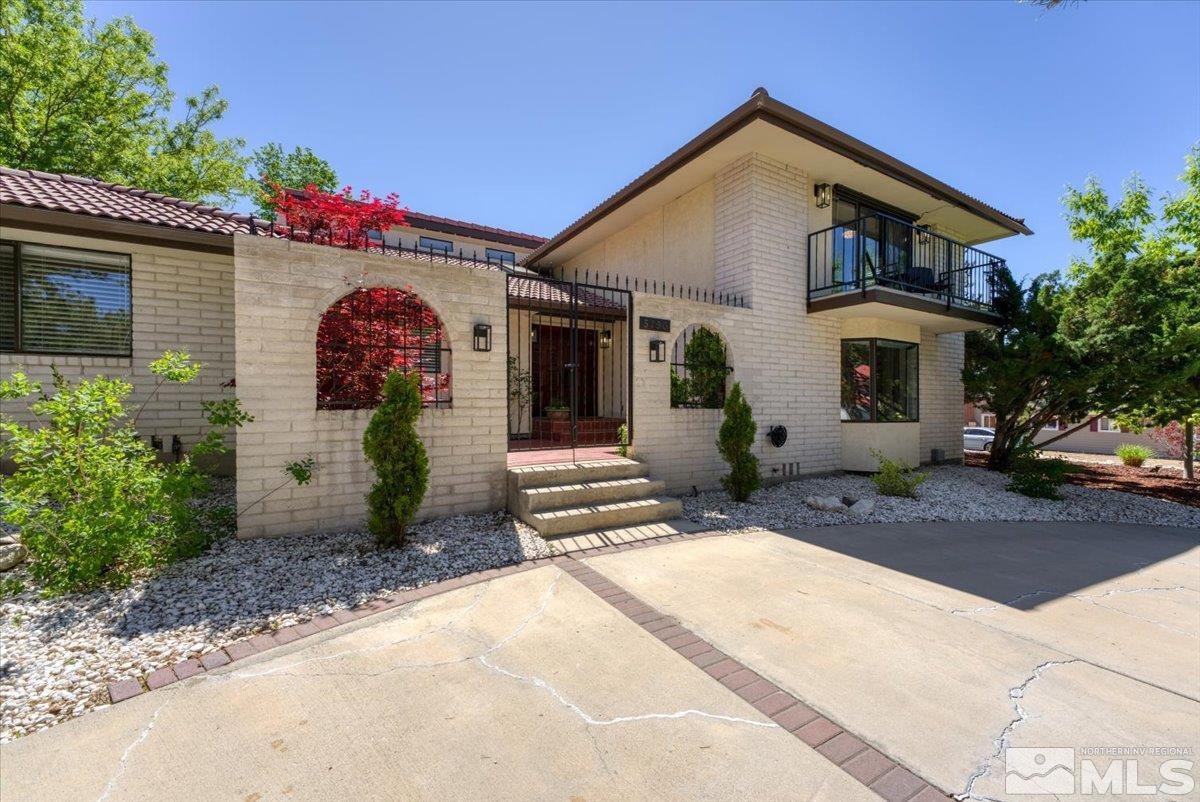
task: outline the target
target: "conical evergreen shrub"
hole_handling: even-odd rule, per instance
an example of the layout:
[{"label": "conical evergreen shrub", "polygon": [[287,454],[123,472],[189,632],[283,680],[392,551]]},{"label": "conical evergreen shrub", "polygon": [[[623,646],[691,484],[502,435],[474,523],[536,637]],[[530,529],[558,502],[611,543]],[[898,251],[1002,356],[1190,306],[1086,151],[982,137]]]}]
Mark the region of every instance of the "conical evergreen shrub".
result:
[{"label": "conical evergreen shrub", "polygon": [[730,473],[722,477],[722,485],[734,500],[744,503],[761,484],[757,457],[751,453],[757,428],[752,416],[752,409],[745,397],[739,383],[735,382],[724,404],[724,419],[721,425],[717,444],[720,454],[730,467]]},{"label": "conical evergreen shrub", "polygon": [[376,480],[367,496],[369,513],[368,527],[380,547],[398,547],[403,544],[407,526],[418,509],[427,489],[429,468],[426,453],[415,427],[423,406],[419,375],[393,372],[386,379],[382,389],[382,402],[372,416],[363,436],[363,451],[374,467]]}]

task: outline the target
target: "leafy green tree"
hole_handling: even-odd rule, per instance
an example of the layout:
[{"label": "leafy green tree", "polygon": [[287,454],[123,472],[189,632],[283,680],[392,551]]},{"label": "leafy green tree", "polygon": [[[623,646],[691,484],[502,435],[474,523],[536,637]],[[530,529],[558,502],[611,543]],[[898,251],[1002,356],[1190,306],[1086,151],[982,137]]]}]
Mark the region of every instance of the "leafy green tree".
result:
[{"label": "leafy green tree", "polygon": [[423,406],[419,375],[395,371],[388,375],[382,389],[382,402],[373,415],[364,433],[363,442],[364,453],[374,467],[376,480],[367,497],[368,509],[368,526],[380,547],[398,547],[403,545],[407,526],[418,509],[427,489],[429,469],[425,449],[415,427]]},{"label": "leafy green tree", "polygon": [[684,364],[686,368],[686,376],[679,375],[673,365],[671,369],[671,402],[673,407],[720,408],[722,404],[722,396],[728,374],[724,344],[716,333],[706,328],[697,326],[684,347]]},{"label": "leafy green tree", "polygon": [[185,100],[186,111],[183,119],[171,119],[170,112],[175,96],[168,84],[168,67],[156,54],[153,36],[125,16],[101,25],[85,17],[81,0],[8,0],[0,5],[0,109],[5,121],[0,127],[0,162],[11,167],[78,174],[145,188],[187,200],[229,202],[246,191],[247,158],[242,155],[243,140],[217,137],[211,129],[229,107],[214,85]]},{"label": "leafy green tree", "polygon": [[337,186],[337,175],[331,165],[308,148],[297,147],[287,153],[279,143],[269,142],[253,151],[252,156],[253,174],[251,179],[259,185],[254,200],[258,212],[267,219],[275,218],[274,187],[301,188],[312,185],[325,192],[332,192]]},{"label": "leafy green tree", "polygon": [[744,396],[740,383],[735,382],[724,405],[724,419],[719,430],[717,445],[721,456],[730,465],[730,473],[721,478],[722,485],[734,500],[744,502],[760,487],[761,481],[757,458],[751,451],[754,442],[757,426],[752,416],[752,408]]},{"label": "leafy green tree", "polygon": [[[1127,182],[1122,197],[1114,204],[1094,178],[1080,190],[1070,190],[1064,200],[1072,236],[1089,245],[1091,259],[1074,261],[1065,274],[1040,276],[1024,288],[1006,274],[996,275],[998,306],[1003,321],[995,330],[968,333],[964,381],[968,398],[984,403],[997,417],[996,434],[988,466],[1002,471],[1011,468],[1016,448],[1025,445],[1048,446],[1100,417],[1118,418],[1183,419],[1195,412],[1200,368],[1196,346],[1200,333],[1200,269],[1194,236],[1200,195],[1200,170],[1196,170],[1197,150],[1191,151],[1183,195],[1166,199],[1158,226],[1148,188],[1136,178]],[[1083,419],[1083,424],[1036,443],[1038,432],[1051,421]]]}]

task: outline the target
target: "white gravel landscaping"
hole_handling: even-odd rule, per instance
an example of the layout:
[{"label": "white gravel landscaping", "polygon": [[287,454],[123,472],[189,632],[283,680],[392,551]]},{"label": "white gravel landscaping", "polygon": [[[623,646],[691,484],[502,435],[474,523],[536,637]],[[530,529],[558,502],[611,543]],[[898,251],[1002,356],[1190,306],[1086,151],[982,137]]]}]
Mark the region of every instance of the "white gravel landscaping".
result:
[{"label": "white gravel landscaping", "polygon": [[549,555],[549,547],[534,531],[504,514],[483,514],[443,519],[413,526],[404,549],[380,552],[366,532],[242,541],[225,537],[204,555],[175,564],[156,575],[119,591],[103,591],[44,599],[31,589],[0,601],[0,743],[78,715],[99,705],[108,683],[147,672],[204,653],[241,638],[298,623],[387,594],[480,570]]},{"label": "white gravel landscaping", "polygon": [[[728,531],[809,527],[857,523],[889,523],[913,521],[1090,521],[1200,527],[1200,508],[1127,493],[1066,485],[1059,489],[1064,498],[1058,501],[1029,498],[1006,490],[1007,476],[975,467],[943,466],[929,469],[929,478],[917,488],[917,499],[880,496],[869,478],[855,475],[829,475],[783,483],[756,493],[748,503],[732,502],[724,492],[710,492],[683,499],[683,517],[713,529]],[[864,516],[850,516],[843,512],[814,510],[804,502],[809,495],[874,499],[874,511]]]}]

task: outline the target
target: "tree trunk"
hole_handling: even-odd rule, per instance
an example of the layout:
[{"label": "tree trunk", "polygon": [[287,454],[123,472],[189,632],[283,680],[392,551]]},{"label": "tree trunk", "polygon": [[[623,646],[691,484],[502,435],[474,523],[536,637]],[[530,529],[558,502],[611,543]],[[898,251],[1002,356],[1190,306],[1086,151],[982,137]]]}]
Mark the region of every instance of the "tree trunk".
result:
[{"label": "tree trunk", "polygon": [[1195,479],[1194,465],[1195,461],[1194,423],[1189,419],[1184,422],[1184,440],[1183,455],[1185,474],[1189,480]]}]

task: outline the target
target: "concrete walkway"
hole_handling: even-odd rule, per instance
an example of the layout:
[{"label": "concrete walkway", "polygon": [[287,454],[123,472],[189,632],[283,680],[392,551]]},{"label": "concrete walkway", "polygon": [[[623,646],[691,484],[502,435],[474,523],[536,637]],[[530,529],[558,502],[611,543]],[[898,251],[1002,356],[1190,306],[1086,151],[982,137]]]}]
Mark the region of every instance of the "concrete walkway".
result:
[{"label": "concrete walkway", "polygon": [[[887,757],[948,793],[1010,800],[1003,787],[1005,746],[1170,747],[1200,747],[1200,531],[1094,524],[942,524],[842,527],[697,539],[659,545],[629,544],[630,550],[581,558],[590,569],[548,566],[435,596],[169,686],[0,747],[0,797],[6,800],[309,799],[885,799],[935,798],[934,789],[906,790],[914,775],[897,767],[873,782],[862,756]],[[771,701],[782,696],[822,714],[827,737],[808,724],[792,735]],[[720,674],[728,662],[758,678],[748,687]],[[1140,779],[1149,783],[1162,758],[1141,758]],[[702,651],[716,646],[727,658],[711,665]],[[653,618],[665,612],[679,621],[663,631]]]}]

